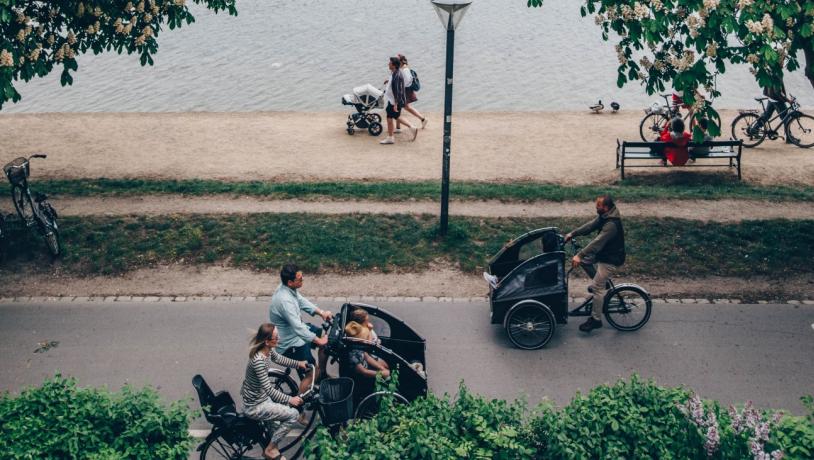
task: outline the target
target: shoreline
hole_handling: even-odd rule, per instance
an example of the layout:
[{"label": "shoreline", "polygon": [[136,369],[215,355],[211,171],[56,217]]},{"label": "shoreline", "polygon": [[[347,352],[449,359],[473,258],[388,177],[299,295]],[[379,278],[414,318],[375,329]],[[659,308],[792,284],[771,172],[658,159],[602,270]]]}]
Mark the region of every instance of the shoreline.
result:
[{"label": "shoreline", "polygon": [[[383,146],[365,131],[351,136],[345,132],[347,112],[279,112],[76,113],[0,114],[0,128],[6,133],[8,161],[18,155],[39,152],[49,153],[49,159],[32,163],[32,178],[101,178],[194,179],[287,181],[362,180],[437,180],[441,174],[442,115],[428,112],[429,123],[414,143],[398,137],[395,145]],[[454,114],[451,166],[451,180],[497,182],[532,181],[572,185],[617,183],[620,175],[615,168],[616,139],[636,140],[643,111],[633,109],[615,114],[607,112],[597,115],[586,112],[463,112]],[[744,181],[757,184],[814,185],[814,154],[781,141],[767,141],[757,149],[744,149]],[[737,181],[732,172],[708,168],[676,169],[684,174],[716,177],[723,181]],[[632,171],[631,177],[670,174],[673,167]],[[722,110],[725,139],[730,121],[738,112]]]}]

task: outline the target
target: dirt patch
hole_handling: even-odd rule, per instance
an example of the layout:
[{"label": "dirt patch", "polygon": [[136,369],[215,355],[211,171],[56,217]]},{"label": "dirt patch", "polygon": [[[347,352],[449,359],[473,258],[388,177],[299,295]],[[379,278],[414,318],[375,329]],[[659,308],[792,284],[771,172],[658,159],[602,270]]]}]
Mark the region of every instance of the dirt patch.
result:
[{"label": "dirt patch", "polygon": [[[85,216],[92,215],[120,216],[127,215],[220,214],[285,213],[343,214],[360,213],[383,214],[437,214],[439,203],[418,201],[404,202],[350,201],[323,200],[317,201],[285,200],[268,200],[252,197],[209,196],[203,197],[185,197],[172,195],[92,198],[59,198],[53,200],[61,215]],[[746,219],[753,220],[782,219],[803,220],[814,219],[814,207],[808,203],[735,200],[672,200],[660,200],[648,202],[636,202],[619,205],[625,217],[677,218],[703,221],[736,222]],[[497,201],[453,201],[450,205],[450,213],[458,216],[499,217],[588,217],[593,207],[592,203],[556,202],[504,203]]]},{"label": "dirt patch", "polygon": [[[346,113],[255,112],[251,113],[124,113],[0,114],[0,129],[4,134],[4,151],[17,153],[46,152],[50,157],[33,165],[33,177],[68,178],[126,178],[254,180],[437,180],[440,176],[441,114],[429,114],[430,123],[414,143],[399,138],[395,145],[383,146],[364,132],[351,137],[345,133]],[[594,115],[583,112],[508,113],[456,113],[451,168],[452,180],[510,181],[527,180],[564,184],[611,183],[620,178],[615,166],[616,139],[636,140],[643,111],[634,110]],[[764,184],[814,184],[814,154],[776,140],[744,152],[744,180]],[[631,171],[631,177],[670,176],[676,171],[669,168]],[[723,110],[724,136],[728,138],[729,124],[737,112]]]},{"label": "dirt patch", "polygon": [[[38,274],[31,269],[12,271],[0,271],[0,295],[7,297],[22,296],[108,296],[117,295],[250,296],[271,295],[279,283],[276,273],[261,273],[219,266],[197,268],[177,265],[138,270],[116,277],[81,277],[61,275],[58,271]],[[410,273],[323,274],[309,275],[303,292],[306,296],[317,297],[349,296],[466,297],[484,296],[489,290],[480,275],[464,273],[450,266],[438,265],[424,272]],[[783,280],[759,277],[748,279],[720,277],[660,279],[635,279],[655,297],[725,298],[732,297],[746,300],[769,299],[814,299],[814,280],[809,275]],[[584,276],[571,279],[571,295],[577,297],[586,293],[588,281]],[[623,282],[632,280],[618,279]]]}]

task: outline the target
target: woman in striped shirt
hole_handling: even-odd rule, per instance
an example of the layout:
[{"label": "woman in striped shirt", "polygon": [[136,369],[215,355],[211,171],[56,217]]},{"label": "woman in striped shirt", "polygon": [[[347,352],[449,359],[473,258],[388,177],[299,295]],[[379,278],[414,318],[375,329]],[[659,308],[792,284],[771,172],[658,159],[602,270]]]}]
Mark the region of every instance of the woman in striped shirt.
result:
[{"label": "woman in striped shirt", "polygon": [[299,412],[294,408],[302,405],[303,401],[299,396],[290,396],[273,387],[268,376],[268,372],[272,362],[286,367],[305,369],[308,364],[304,361],[296,361],[279,355],[275,350],[278,339],[278,334],[274,324],[264,323],[260,327],[250,343],[250,358],[246,368],[245,377],[241,391],[245,413],[249,418],[265,422],[277,421],[281,422],[279,428],[271,434],[271,440],[264,452],[265,457],[270,460],[285,460],[278,448],[278,444],[297,423]]}]

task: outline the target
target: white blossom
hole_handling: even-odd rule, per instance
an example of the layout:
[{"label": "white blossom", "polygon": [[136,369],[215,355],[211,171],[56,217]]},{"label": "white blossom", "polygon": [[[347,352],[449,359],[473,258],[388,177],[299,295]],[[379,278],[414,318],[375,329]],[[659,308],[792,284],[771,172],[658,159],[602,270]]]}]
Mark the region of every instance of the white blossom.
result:
[{"label": "white blossom", "polygon": [[634,13],[636,17],[641,20],[650,17],[650,12],[649,8],[639,2],[635,2],[634,7]]},{"label": "white blossom", "polygon": [[755,0],[738,0],[737,6],[739,7],[737,8],[743,9],[752,5],[754,1]]},{"label": "white blossom", "polygon": [[710,42],[707,47],[706,50],[706,55],[711,58],[715,58],[717,54],[717,50],[718,46],[716,42]]},{"label": "white blossom", "polygon": [[66,40],[69,45],[72,45],[76,43],[76,38],[73,32],[72,31],[68,33]]},{"label": "white blossom", "polygon": [[12,67],[14,66],[14,62],[12,54],[7,51],[8,50],[3,49],[1,50],[0,51],[0,67]]},{"label": "white blossom", "polygon": [[651,6],[654,11],[660,11],[664,10],[664,6],[661,0],[651,0]]},{"label": "white blossom", "polygon": [[764,30],[767,34],[770,38],[773,34],[774,28],[774,23],[772,18],[767,12],[762,19],[761,23]]},{"label": "white blossom", "polygon": [[752,20],[747,20],[745,25],[750,32],[758,35],[763,33],[763,26],[761,22],[757,22]]},{"label": "white blossom", "polygon": [[719,6],[720,0],[704,0],[703,3],[705,9],[710,10],[714,10]]}]

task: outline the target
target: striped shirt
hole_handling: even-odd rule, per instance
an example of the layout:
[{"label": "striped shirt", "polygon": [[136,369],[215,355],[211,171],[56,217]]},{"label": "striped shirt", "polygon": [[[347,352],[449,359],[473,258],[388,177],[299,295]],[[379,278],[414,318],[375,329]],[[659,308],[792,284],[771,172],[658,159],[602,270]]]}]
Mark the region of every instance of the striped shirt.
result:
[{"label": "striped shirt", "polygon": [[268,356],[264,356],[262,352],[257,352],[249,361],[246,368],[244,381],[241,390],[244,407],[251,407],[266,401],[269,398],[276,403],[287,404],[291,396],[273,387],[268,374],[272,362],[290,368],[296,368],[300,362],[283,356],[271,349]]}]

